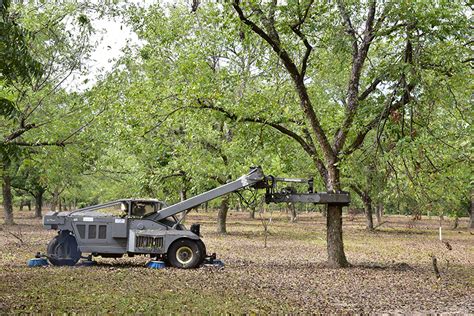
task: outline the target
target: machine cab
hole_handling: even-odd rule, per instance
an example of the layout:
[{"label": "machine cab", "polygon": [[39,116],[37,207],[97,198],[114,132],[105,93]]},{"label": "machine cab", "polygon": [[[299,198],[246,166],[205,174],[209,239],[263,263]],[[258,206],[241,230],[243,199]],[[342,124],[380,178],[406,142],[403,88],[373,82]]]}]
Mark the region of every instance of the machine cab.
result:
[{"label": "machine cab", "polygon": [[125,200],[121,202],[121,209],[124,215],[130,218],[143,218],[148,216],[154,214],[166,206],[163,202],[155,200]]}]

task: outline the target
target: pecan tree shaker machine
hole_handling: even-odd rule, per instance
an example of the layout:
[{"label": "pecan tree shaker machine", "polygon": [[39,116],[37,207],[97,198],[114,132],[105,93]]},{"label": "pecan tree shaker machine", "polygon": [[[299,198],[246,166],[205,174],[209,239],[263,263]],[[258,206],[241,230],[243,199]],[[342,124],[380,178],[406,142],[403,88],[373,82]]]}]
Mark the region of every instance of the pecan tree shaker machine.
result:
[{"label": "pecan tree shaker machine", "polygon": [[[349,205],[351,196],[345,192],[313,192],[313,179],[279,178],[265,175],[260,167],[253,167],[248,174],[244,175],[236,180],[170,206],[159,200],[123,199],[67,212],[48,212],[43,219],[44,225],[50,229],[58,230],[58,234],[48,243],[46,256],[52,265],[75,265],[84,253],[89,254],[89,260],[94,256],[117,258],[124,256],[145,255],[165,261],[168,265],[179,268],[194,268],[200,266],[206,259],[212,261],[212,256],[206,256],[206,248],[200,234],[200,225],[196,224],[191,225],[189,231],[182,223],[186,214],[193,208],[223,195],[247,189],[265,189],[265,203],[304,203]],[[308,184],[308,191],[299,194],[293,187],[287,187],[277,192],[277,182]]]}]

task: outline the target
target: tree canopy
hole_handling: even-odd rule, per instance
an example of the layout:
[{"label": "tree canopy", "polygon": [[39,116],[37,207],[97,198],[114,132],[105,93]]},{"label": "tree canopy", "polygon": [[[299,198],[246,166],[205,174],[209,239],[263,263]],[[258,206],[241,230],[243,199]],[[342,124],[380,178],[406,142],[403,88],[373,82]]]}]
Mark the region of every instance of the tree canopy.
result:
[{"label": "tree canopy", "polygon": [[[138,36],[138,41],[128,43],[110,71],[97,77],[92,86],[82,91],[69,90],[67,84],[72,74],[86,71],[86,62],[94,48],[92,23],[99,9],[87,3],[56,5],[14,4],[2,1],[0,51],[1,156],[3,163],[3,198],[6,222],[12,222],[12,197],[7,188],[13,186],[36,196],[41,192],[54,205],[85,205],[123,197],[151,197],[173,202],[205,191],[247,172],[249,166],[260,164],[267,173],[281,176],[314,177],[319,191],[351,191],[354,205],[364,205],[370,230],[373,205],[384,205],[385,211],[463,215],[472,198],[472,152],[470,136],[472,91],[472,49],[469,5],[459,1],[431,3],[426,1],[383,2],[379,1],[235,1],[229,2],[154,4],[148,6],[111,4],[99,15],[102,20],[118,16]],[[328,262],[334,266],[347,266],[342,237],[342,207],[334,206],[327,209]],[[224,219],[228,206],[237,207],[227,196],[220,205]]]}]

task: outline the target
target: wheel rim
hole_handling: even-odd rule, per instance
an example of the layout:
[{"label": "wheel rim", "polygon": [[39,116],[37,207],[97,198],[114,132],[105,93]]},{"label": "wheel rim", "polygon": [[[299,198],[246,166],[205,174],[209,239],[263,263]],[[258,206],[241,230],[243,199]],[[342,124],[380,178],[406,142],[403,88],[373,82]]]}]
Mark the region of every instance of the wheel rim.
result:
[{"label": "wheel rim", "polygon": [[191,262],[193,258],[193,252],[191,248],[186,246],[179,247],[176,253],[176,258],[179,263],[185,265]]}]

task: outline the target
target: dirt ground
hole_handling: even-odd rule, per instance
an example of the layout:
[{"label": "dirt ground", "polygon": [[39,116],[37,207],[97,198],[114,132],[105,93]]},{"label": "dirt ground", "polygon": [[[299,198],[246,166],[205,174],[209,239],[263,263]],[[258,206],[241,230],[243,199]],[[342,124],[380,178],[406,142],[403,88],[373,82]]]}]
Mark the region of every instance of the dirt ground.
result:
[{"label": "dirt ground", "polygon": [[[17,225],[10,228],[0,224],[0,313],[36,312],[41,313],[107,313],[114,314],[137,313],[147,314],[168,313],[308,313],[474,313],[474,232],[466,231],[467,219],[460,220],[460,229],[452,230],[450,221],[443,221],[443,236],[452,249],[438,240],[438,218],[424,218],[413,223],[408,216],[385,216],[383,225],[373,233],[364,230],[364,219],[361,214],[351,221],[344,217],[344,238],[346,255],[353,266],[345,269],[326,268],[325,218],[318,213],[300,214],[297,223],[290,223],[285,213],[273,213],[269,228],[268,245],[264,247],[263,227],[259,219],[249,219],[247,213],[230,212],[228,223],[228,235],[222,236],[215,233],[215,213],[192,212],[186,223],[202,223],[201,229],[208,252],[216,252],[226,265],[223,269],[205,268],[182,270],[171,268],[156,270],[146,268],[147,257],[112,259],[97,258],[98,265],[93,267],[54,267],[28,268],[26,262],[38,251],[44,252],[47,243],[56,233],[42,229],[41,221],[33,218],[30,212],[15,212]],[[441,277],[437,279],[433,271],[431,255],[437,256]]]}]

